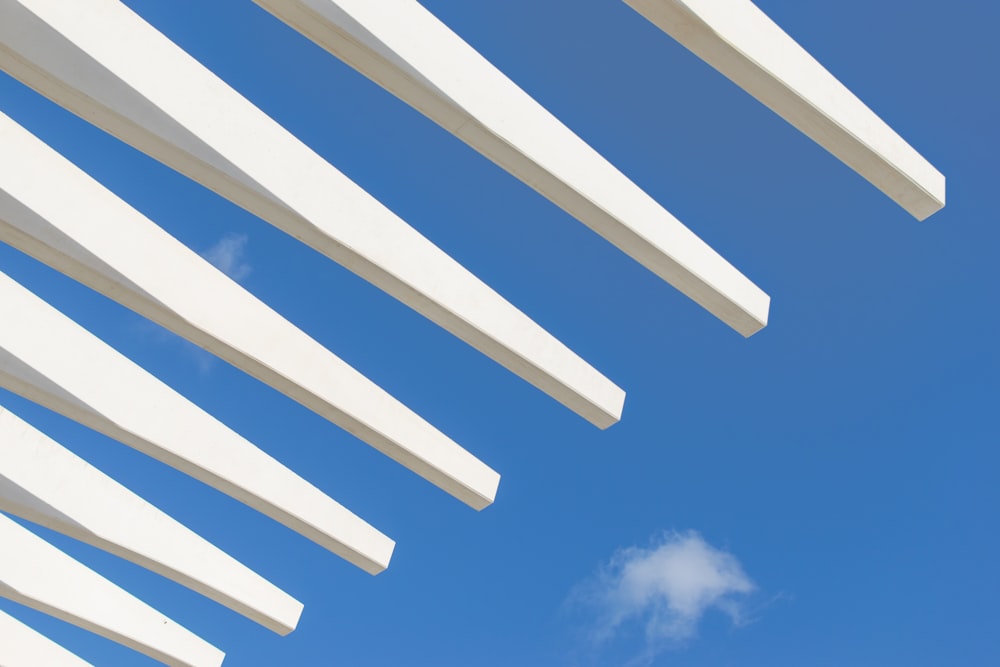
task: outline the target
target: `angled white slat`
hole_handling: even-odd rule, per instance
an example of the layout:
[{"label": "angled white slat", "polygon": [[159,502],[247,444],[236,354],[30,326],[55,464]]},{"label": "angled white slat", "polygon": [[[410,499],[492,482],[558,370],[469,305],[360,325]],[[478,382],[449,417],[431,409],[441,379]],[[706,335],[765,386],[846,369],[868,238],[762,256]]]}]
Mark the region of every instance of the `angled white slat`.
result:
[{"label": "angled white slat", "polygon": [[494,501],[499,475],[367,378],[333,354],[10,119],[0,113],[0,239],[16,247],[183,336],[287,394],[479,510]]},{"label": "angled white slat", "polygon": [[0,407],[0,509],[117,555],[190,588],[283,635],[294,630],[301,614],[302,604],[172,518],[6,410]]},{"label": "angled white slat", "polygon": [[355,515],[119,353],[4,274],[0,275],[0,385],[157,459],[225,493],[280,522],[371,573],[377,573],[387,566],[395,543]]},{"label": "angled white slat", "polygon": [[424,237],[117,0],[0,0],[0,67],[58,103],[301,240],[442,326],[602,428],[619,420],[625,395],[623,391]]},{"label": "angled white slat", "polygon": [[5,613],[0,612],[0,667],[94,667],[91,663],[87,662],[40,633]]},{"label": "angled white slat", "polygon": [[944,176],[764,13],[749,0],[623,0],[650,21],[864,177],[920,221],[945,206],[946,185]]},{"label": "angled white slat", "polygon": [[415,0],[253,0],[520,179],[745,336],[749,336],[766,325],[770,298],[698,237]]},{"label": "angled white slat", "polygon": [[0,591],[1,596],[71,623],[175,667],[216,667],[222,664],[224,654],[219,650],[84,565],[70,557],[4,515],[0,515]]}]

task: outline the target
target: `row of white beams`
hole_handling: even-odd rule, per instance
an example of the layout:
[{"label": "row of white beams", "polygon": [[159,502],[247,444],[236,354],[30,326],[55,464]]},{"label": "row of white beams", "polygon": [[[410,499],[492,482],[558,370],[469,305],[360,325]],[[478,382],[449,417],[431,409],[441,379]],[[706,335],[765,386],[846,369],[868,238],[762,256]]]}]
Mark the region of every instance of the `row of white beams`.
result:
[{"label": "row of white beams", "polygon": [[0,273],[0,307],[3,325],[0,329],[0,385],[18,394],[134,448],[205,483],[259,511],[373,574],[385,569],[390,559],[394,542],[283,465],[4,274]]},{"label": "row of white beams", "polygon": [[684,225],[415,0],[253,0],[261,6],[416,109],[553,202],[746,337],[766,326],[770,298]]},{"label": "row of white beams", "polygon": [[218,667],[225,657],[221,651],[4,515],[0,514],[0,590],[1,596],[76,625],[140,652],[173,667]]},{"label": "row of white beams", "polygon": [[764,13],[749,0],[623,0],[639,13],[860,174],[920,221],[945,206],[945,177]]},{"label": "row of white beams", "polygon": [[297,400],[477,509],[494,502],[500,475],[324,347],[9,118],[0,113],[0,239],[197,344]]},{"label": "row of white beams", "polygon": [[[622,391],[135,15],[115,0],[0,0],[0,66],[64,106],[308,243],[440,324],[599,426],[610,426],[621,416]],[[13,122],[0,113],[0,238],[174,331],[282,391],[478,509],[492,503],[500,476]],[[766,325],[770,298],[414,0],[255,0],[259,4],[432,119],[573,215],[739,331],[748,336]],[[0,384],[168,463],[259,509],[372,573],[385,569],[393,542],[1,273],[0,300],[12,325],[0,332]],[[748,0],[624,0],[631,6],[857,171],[920,220],[944,206],[945,178]],[[0,508],[109,551],[182,583],[284,635],[295,627],[302,605],[162,512],[17,418],[0,408]],[[97,632],[171,665],[198,667],[221,664],[222,653],[15,523],[0,515],[0,594]],[[0,616],[0,662],[16,665],[48,655],[48,664],[87,664],[7,615]],[[139,260],[135,247],[155,249]],[[212,440],[209,452],[191,443]]]},{"label": "row of white beams", "polygon": [[87,662],[40,633],[5,613],[0,611],[0,666],[7,667],[94,667],[91,663]]},{"label": "row of white beams", "polygon": [[8,411],[0,408],[0,510],[23,518],[116,555],[190,588],[283,635],[293,631],[302,613],[302,604],[169,516]]},{"label": "row of white beams", "polygon": [[0,68],[54,101],[313,247],[434,321],[600,427],[608,427],[620,418],[624,397],[623,391],[238,93],[117,0],[0,0]]}]

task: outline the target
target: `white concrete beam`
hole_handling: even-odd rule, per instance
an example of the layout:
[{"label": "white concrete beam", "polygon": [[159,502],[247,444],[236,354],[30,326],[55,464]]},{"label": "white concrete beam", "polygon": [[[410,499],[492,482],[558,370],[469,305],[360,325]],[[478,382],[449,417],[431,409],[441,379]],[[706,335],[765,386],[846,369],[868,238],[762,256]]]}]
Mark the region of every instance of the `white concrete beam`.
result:
[{"label": "white concrete beam", "polygon": [[945,177],[929,163],[806,51],[749,0],[624,0],[627,4],[853,169],[918,219],[923,220],[945,206]]},{"label": "white concrete beam", "polygon": [[625,393],[547,332],[117,0],[0,0],[0,68],[58,103],[292,235],[399,299],[602,428],[619,420]]},{"label": "white concrete beam", "polygon": [[53,641],[5,613],[0,612],[0,667],[94,667],[91,663],[85,661]]},{"label": "white concrete beam", "polygon": [[0,239],[16,247],[223,358],[308,407],[480,510],[495,499],[499,475],[367,378],[333,354],[6,116],[0,116]]},{"label": "white concrete beam", "polygon": [[119,556],[190,588],[284,636],[294,630],[301,614],[302,604],[160,510],[9,412],[0,407],[0,511],[16,515]]},{"label": "white concrete beam", "polygon": [[0,275],[0,385],[157,459],[229,495],[276,520],[374,575],[388,565],[394,543],[361,519],[119,353],[4,274]]},{"label": "white concrete beam", "polygon": [[35,535],[6,516],[0,516],[0,595],[19,603],[81,627],[172,666],[179,667],[217,667],[222,664],[224,653],[95,572]]},{"label": "white concrete beam", "polygon": [[415,0],[254,0],[254,1],[422,113],[528,185],[747,337],[767,325],[770,298],[673,216]]}]

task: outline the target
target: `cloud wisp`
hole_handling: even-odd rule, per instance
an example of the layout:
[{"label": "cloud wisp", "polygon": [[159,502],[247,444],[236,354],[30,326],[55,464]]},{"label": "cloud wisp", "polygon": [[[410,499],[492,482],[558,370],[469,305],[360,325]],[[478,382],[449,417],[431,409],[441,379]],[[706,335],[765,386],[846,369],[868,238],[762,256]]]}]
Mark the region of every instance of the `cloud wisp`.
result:
[{"label": "cloud wisp", "polygon": [[[228,233],[199,255],[233,280],[239,282],[250,275],[253,267],[245,260],[248,237],[244,234]],[[217,360],[214,355],[166,328],[144,318],[140,318],[137,323],[138,328],[158,343],[174,346],[182,355],[195,363],[200,375],[207,376],[212,370]]]},{"label": "cloud wisp", "polygon": [[238,283],[250,275],[252,268],[245,259],[248,237],[244,234],[229,233],[225,235],[210,248],[201,254],[205,259],[232,279]]},{"label": "cloud wisp", "polygon": [[736,557],[707,543],[699,533],[665,533],[648,548],[632,547],[618,550],[597,575],[577,588],[571,599],[572,606],[591,617],[590,638],[597,644],[605,644],[636,629],[642,632],[646,648],[636,663],[648,663],[663,650],[677,647],[695,636],[702,617],[712,609],[724,613],[737,625],[743,624],[745,599],[757,589]]}]

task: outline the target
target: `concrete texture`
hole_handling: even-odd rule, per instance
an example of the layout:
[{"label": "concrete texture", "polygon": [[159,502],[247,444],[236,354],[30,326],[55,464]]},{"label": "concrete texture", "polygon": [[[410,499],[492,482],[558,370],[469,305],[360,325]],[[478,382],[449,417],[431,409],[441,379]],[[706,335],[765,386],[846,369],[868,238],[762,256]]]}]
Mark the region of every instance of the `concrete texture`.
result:
[{"label": "concrete texture", "polygon": [[342,506],[119,353],[4,274],[0,273],[0,386],[62,414],[157,459],[213,487],[276,520],[373,574],[387,567],[395,543]]},{"label": "concrete texture", "polygon": [[945,206],[945,177],[928,162],[807,52],[749,0],[624,0],[634,9],[868,180],[920,221]]},{"label": "concrete texture", "polygon": [[429,12],[414,0],[254,0],[254,1],[422,113],[544,196],[747,337],[767,325],[769,297],[623,174]]},{"label": "concrete texture", "polygon": [[[117,0],[0,0],[0,68],[54,101],[310,245],[434,321],[600,427],[608,427],[620,418],[625,393],[539,326]],[[754,291],[718,257],[710,261],[720,282],[733,281],[735,290]],[[699,243],[689,232],[657,228],[651,233],[682,245]],[[400,452],[401,463],[419,463]],[[565,156],[568,164],[577,159],[576,154]]]},{"label": "concrete texture", "polygon": [[479,510],[494,501],[499,475],[367,378],[333,354],[2,113],[0,118],[0,239],[223,358],[308,407]]},{"label": "concrete texture", "polygon": [[91,663],[85,661],[23,623],[0,611],[0,667],[94,667]]},{"label": "concrete texture", "polygon": [[0,509],[117,555],[194,590],[283,635],[294,630],[302,611],[302,604],[172,518],[6,410],[0,407]]},{"label": "concrete texture", "polygon": [[0,516],[0,595],[14,601],[71,623],[133,649],[173,667],[219,667],[225,654],[95,572],[35,535],[6,516]]}]

